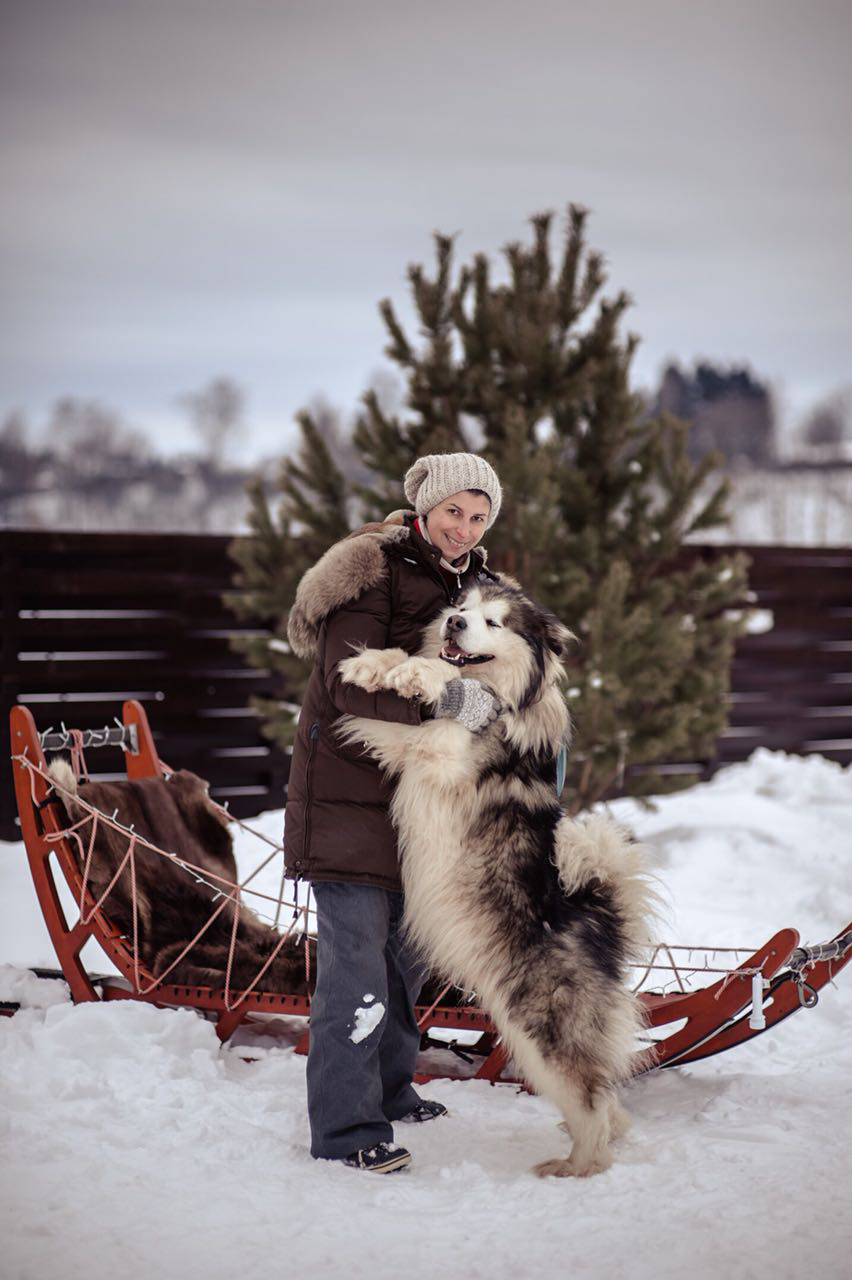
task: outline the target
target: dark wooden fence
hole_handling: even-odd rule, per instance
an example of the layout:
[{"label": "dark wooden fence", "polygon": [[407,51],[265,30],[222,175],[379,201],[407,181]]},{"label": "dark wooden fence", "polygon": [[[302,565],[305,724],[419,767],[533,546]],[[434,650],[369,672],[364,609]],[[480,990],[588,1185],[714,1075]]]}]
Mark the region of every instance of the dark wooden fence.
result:
[{"label": "dark wooden fence", "polygon": [[747,757],[758,745],[799,754],[818,753],[845,764],[852,761],[852,548],[801,548],[758,546],[742,548],[751,556],[750,586],[755,598],[753,608],[770,613],[771,629],[742,637],[737,646],[731,678],[730,728],[717,743],[717,758],[712,767]]},{"label": "dark wooden fence", "polygon": [[[289,757],[263,739],[248,703],[250,694],[280,695],[273,676],[248,667],[229,645],[229,636],[244,629],[223,605],[223,594],[232,588],[226,536],[55,533],[0,531],[0,569],[3,607],[2,744],[8,758],[8,710],[18,701],[31,707],[40,729],[68,727],[95,728],[111,721],[126,697],[137,697],[146,707],[161,757],[173,767],[189,767],[210,781],[212,793],[241,817],[283,804]],[[719,742],[716,758],[701,763],[706,776],[723,763],[746,758],[759,745],[800,753],[817,752],[845,763],[852,760],[852,550],[749,548],[755,607],[772,612],[773,629],[742,639],[734,662],[730,729]],[[11,770],[0,770],[0,838],[15,838]],[[98,751],[90,756],[90,767],[101,776],[120,771],[120,761]]]},{"label": "dark wooden fence", "polygon": [[[231,648],[228,637],[244,628],[225,607],[222,595],[230,589],[234,566],[227,555],[228,536],[57,533],[6,531],[0,533],[3,615],[2,743],[8,749],[8,710],[17,701],[30,707],[39,728],[67,726],[92,729],[113,721],[125,698],[135,697],[145,706],[162,759],[175,768],[188,767],[210,781],[212,794],[240,817],[283,804],[289,758],[260,735],[257,719],[248,706],[250,695],[277,693],[274,677],[249,667]],[[13,838],[15,808],[8,769],[2,768],[0,838]],[[91,752],[88,766],[99,775],[121,771],[120,755],[108,749]]]}]

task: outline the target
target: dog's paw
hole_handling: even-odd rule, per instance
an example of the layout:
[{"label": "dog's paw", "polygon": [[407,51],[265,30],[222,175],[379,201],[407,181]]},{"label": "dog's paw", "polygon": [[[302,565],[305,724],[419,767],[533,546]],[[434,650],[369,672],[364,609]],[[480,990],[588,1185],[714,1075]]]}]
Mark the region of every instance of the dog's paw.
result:
[{"label": "dog's paw", "polygon": [[340,662],[338,668],[344,682],[353,684],[370,692],[376,692],[389,687],[387,683],[387,674],[406,660],[408,655],[401,649],[378,650],[374,649],[365,649],[355,655]]},{"label": "dog's paw", "polygon": [[549,1177],[564,1177],[573,1175],[574,1171],[568,1158],[557,1159],[559,1158],[541,1162],[533,1166],[530,1171],[540,1178]]},{"label": "dog's paw", "polygon": [[544,1161],[534,1166],[530,1171],[539,1177],[587,1177],[604,1172],[612,1165],[612,1159],[608,1154],[587,1160],[575,1160],[572,1156]]},{"label": "dog's paw", "polygon": [[388,685],[403,697],[410,698],[418,698],[426,702],[434,702],[439,698],[447,682],[454,674],[449,668],[446,672],[433,660],[415,657],[405,660],[388,673]]}]

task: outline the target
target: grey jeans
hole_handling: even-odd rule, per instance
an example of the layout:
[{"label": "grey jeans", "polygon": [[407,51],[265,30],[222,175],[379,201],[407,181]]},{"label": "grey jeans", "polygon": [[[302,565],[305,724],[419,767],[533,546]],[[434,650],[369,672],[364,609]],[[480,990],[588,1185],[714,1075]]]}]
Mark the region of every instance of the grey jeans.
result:
[{"label": "grey jeans", "polygon": [[413,1006],[426,972],[400,936],[403,895],[372,886],[316,881],[312,886],[317,910],[318,926],[316,990],[311,1003],[307,1084],[312,1156],[319,1158],[339,1158],[393,1138],[392,1122],[408,1112],[420,1099],[411,1085],[420,1041]]}]

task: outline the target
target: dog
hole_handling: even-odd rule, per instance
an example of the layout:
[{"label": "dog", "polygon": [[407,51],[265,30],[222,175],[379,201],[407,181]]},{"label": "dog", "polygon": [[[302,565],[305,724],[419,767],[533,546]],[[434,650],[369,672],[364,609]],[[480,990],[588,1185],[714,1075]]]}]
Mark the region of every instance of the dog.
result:
[{"label": "dog", "polygon": [[625,985],[627,966],[647,944],[656,899],[640,849],[617,824],[600,815],[574,821],[563,813],[556,794],[556,755],[571,726],[559,683],[572,634],[553,614],[531,601],[511,579],[472,588],[427,628],[420,653],[412,657],[401,650],[362,650],[340,663],[341,678],[370,691],[388,688],[434,706],[447,682],[465,672],[486,684],[502,704],[498,719],[476,736],[455,720],[432,719],[416,726],[346,716],[336,726],[343,741],[362,744],[396,780],[391,812],[399,837],[407,932],[427,962],[447,979],[475,994],[494,1022],[526,1082],[556,1105],[573,1142],[568,1156],[543,1161],[532,1170],[540,1176],[590,1176],[612,1164],[611,1144],[625,1133],[630,1122],[618,1099],[618,1089],[634,1072],[636,1041],[642,1024],[638,1002]]}]

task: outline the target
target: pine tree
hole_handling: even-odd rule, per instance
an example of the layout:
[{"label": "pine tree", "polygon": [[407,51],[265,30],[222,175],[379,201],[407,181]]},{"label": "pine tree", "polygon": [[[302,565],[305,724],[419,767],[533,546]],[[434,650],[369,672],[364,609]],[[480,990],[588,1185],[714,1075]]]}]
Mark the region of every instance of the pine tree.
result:
[{"label": "pine tree", "polygon": [[483,453],[504,481],[504,508],[488,539],[492,565],[515,575],[530,594],[553,609],[578,635],[566,691],[576,728],[564,797],[574,811],[588,807],[616,789],[640,796],[672,790],[694,781],[695,772],[660,773],[654,762],[699,762],[713,755],[715,740],[725,726],[729,670],[746,588],[744,557],[723,554],[706,563],[682,553],[684,540],[725,521],[726,484],[712,484],[713,456],[693,466],[686,455],[686,426],[669,416],[648,421],[628,379],[637,339],[619,332],[630,299],[623,293],[606,299],[603,257],[585,246],[585,211],[571,205],[561,260],[551,259],[552,214],[535,216],[531,245],[509,244],[505,250],[507,279],[495,283],[488,259],[480,253],[453,278],[453,240],[437,235],[434,276],[413,265],[409,278],[422,341],[410,342],[388,299],[380,307],[390,337],[386,352],[406,376],[408,417],[388,419],[369,394],[356,427],[355,443],[381,480],[375,487],[374,513],[398,503],[400,477],[418,454],[458,448]]},{"label": "pine tree", "polygon": [[[727,488],[711,482],[714,458],[692,465],[686,454],[686,425],[666,416],[648,420],[628,381],[636,339],[619,331],[629,300],[623,293],[607,299],[602,257],[585,246],[585,211],[571,205],[561,260],[551,259],[552,214],[533,217],[532,244],[506,246],[506,278],[494,282],[490,262],[481,254],[454,273],[452,238],[437,235],[435,275],[416,264],[408,272],[421,337],[415,344],[406,335],[389,299],[379,305],[390,338],[385,351],[407,379],[406,414],[386,415],[374,393],[366,393],[353,440],[376,482],[355,490],[365,517],[378,517],[401,504],[401,478],[416,456],[459,449],[481,453],[493,463],[504,486],[504,509],[487,539],[492,566],[515,575],[531,595],[554,610],[579,636],[565,689],[576,727],[564,797],[573,812],[588,807],[616,789],[639,796],[689,785],[695,772],[660,773],[655,762],[699,762],[713,755],[715,739],[725,726],[728,674],[746,588],[744,557],[720,554],[707,561],[683,552],[684,540],[723,522]],[[311,446],[310,419],[302,415],[303,451],[300,468],[287,471],[279,536],[299,539],[303,526],[316,530],[318,493],[342,511],[339,474],[324,491],[324,458]],[[299,548],[298,568],[316,558],[317,536]],[[293,598],[285,593],[299,573],[293,571],[276,602],[285,608]],[[332,541],[331,520],[320,531]]]}]

